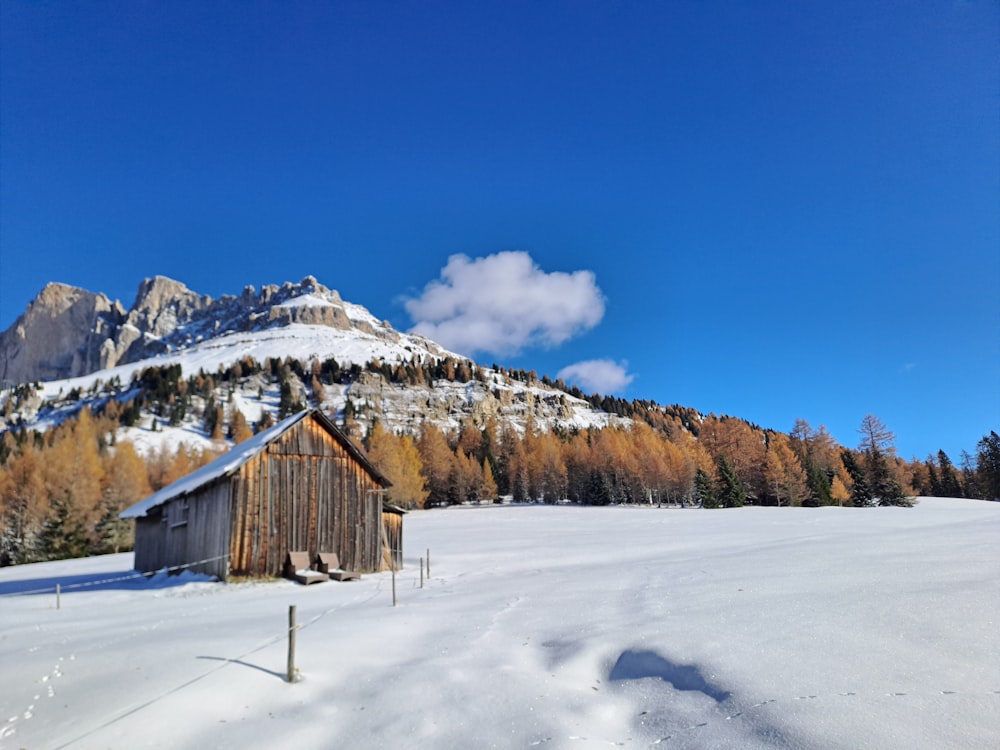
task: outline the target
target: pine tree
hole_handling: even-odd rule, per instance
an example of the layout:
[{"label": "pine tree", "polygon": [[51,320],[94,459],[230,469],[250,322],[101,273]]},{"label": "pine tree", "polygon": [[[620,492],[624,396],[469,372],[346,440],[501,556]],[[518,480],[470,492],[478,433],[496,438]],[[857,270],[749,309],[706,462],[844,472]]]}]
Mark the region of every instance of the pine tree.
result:
[{"label": "pine tree", "polygon": [[210,396],[206,402],[204,410],[203,427],[207,435],[211,435],[215,434],[218,428],[219,416],[220,412],[216,404],[214,397]]},{"label": "pine tree", "polygon": [[1000,500],[1000,436],[995,431],[991,431],[989,435],[983,437],[977,444],[977,476],[982,498],[989,500]]},{"label": "pine tree", "polygon": [[807,476],[809,496],[809,500],[803,504],[818,506],[823,506],[835,504],[832,491],[832,480],[829,473],[816,464],[810,464],[807,471]]},{"label": "pine tree", "polygon": [[712,478],[702,469],[698,468],[695,475],[694,486],[694,500],[704,508],[719,508],[720,504]]},{"label": "pine tree", "polygon": [[53,560],[82,557],[88,553],[89,544],[85,528],[69,499],[61,498],[54,502],[42,526],[38,539],[38,548],[43,559]]},{"label": "pine tree", "polygon": [[216,414],[213,422],[213,426],[209,436],[212,441],[219,442],[224,441],[224,409],[221,405],[216,407]]},{"label": "pine tree", "polygon": [[735,471],[723,454],[719,459],[717,468],[719,488],[719,500],[722,506],[728,508],[745,506],[746,498],[746,492]]},{"label": "pine tree", "polygon": [[615,501],[611,487],[607,477],[604,473],[595,469],[592,469],[589,476],[589,486],[585,496],[587,504],[602,506],[610,505]]},{"label": "pine tree", "polygon": [[976,469],[975,459],[967,451],[963,450],[962,455],[961,469],[962,473],[962,485],[963,497],[970,498],[981,498],[983,494],[979,485]]},{"label": "pine tree", "polygon": [[873,497],[879,506],[909,506],[910,504],[894,475],[885,454],[879,451],[873,451],[867,457],[869,481]]},{"label": "pine tree", "polygon": [[91,551],[96,554],[118,553],[123,550],[129,550],[134,544],[132,521],[118,517],[123,508],[109,498],[101,503],[99,507],[99,517],[94,527],[95,538]]},{"label": "pine tree", "polygon": [[863,470],[868,498],[867,504],[906,506],[911,505],[896,478],[889,459],[895,455],[894,434],[874,415],[868,414],[863,419],[858,431],[861,435],[859,450],[864,456]]},{"label": "pine tree", "polygon": [[937,455],[939,471],[939,477],[940,489],[939,496],[954,498],[964,497],[957,473],[950,459],[943,450],[939,450]]},{"label": "pine tree", "polygon": [[929,456],[926,463],[928,476],[928,480],[927,495],[934,497],[940,497],[942,494],[940,482],[933,457]]},{"label": "pine tree", "polygon": [[291,415],[302,411],[305,407],[300,400],[295,397],[292,390],[290,374],[284,374],[279,389],[279,398],[278,419],[279,421]]},{"label": "pine tree", "polygon": [[841,454],[842,462],[851,480],[850,497],[852,504],[856,507],[870,507],[873,503],[872,493],[865,474],[851,450],[844,449]]}]

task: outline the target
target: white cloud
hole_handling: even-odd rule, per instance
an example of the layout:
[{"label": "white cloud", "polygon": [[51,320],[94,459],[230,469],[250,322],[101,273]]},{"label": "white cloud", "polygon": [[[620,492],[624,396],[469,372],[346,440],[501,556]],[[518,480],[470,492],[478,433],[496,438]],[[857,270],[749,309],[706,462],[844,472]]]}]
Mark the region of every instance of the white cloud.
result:
[{"label": "white cloud", "polygon": [[559,371],[557,377],[570,385],[576,384],[586,393],[610,394],[622,390],[634,380],[634,375],[627,374],[627,361],[620,364],[608,359],[584,361],[568,366]]},{"label": "white cloud", "polygon": [[451,256],[438,279],[427,284],[419,297],[404,299],[405,308],[415,323],[411,331],[426,336],[449,349],[467,354],[477,351],[499,354],[513,354],[528,346],[556,346],[599,323],[605,312],[604,298],[591,271],[581,270],[570,273],[542,271],[527,252],[507,251],[476,259],[460,254]]}]

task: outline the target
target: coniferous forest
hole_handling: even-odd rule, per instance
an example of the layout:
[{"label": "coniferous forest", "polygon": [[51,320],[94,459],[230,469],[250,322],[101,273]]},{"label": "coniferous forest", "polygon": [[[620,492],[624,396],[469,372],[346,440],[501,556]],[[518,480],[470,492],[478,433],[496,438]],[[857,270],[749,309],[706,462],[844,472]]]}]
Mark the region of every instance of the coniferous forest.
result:
[{"label": "coniferous forest", "polygon": [[[726,508],[748,505],[795,506],[850,506],[907,505],[918,495],[1000,499],[1000,436],[991,431],[956,463],[942,450],[923,459],[897,457],[891,430],[872,414],[861,421],[857,446],[842,446],[823,428],[798,419],[787,433],[762,428],[736,417],[702,415],[692,409],[583,393],[530,372],[493,367],[493,372],[509,381],[538,382],[589,402],[592,407],[622,418],[617,426],[583,429],[548,429],[529,420],[518,428],[493,418],[447,430],[429,418],[405,433],[388,429],[369,405],[350,400],[333,417],[393,483],[390,501],[410,509],[466,503],[517,502],[644,505]],[[353,384],[365,373],[375,374],[389,384],[410,386],[485,381],[484,370],[474,363],[450,359],[341,366],[333,358],[309,363],[272,359],[259,363],[246,358],[223,370],[184,377],[180,365],[142,369],[129,383],[96,383],[89,393],[73,391],[42,408],[65,416],[44,432],[17,425],[16,413],[32,393],[33,385],[21,385],[7,392],[2,407],[10,427],[0,434],[0,565],[130,550],[132,524],[117,517],[123,509],[194,470],[287,415],[323,403],[326,387]],[[198,447],[184,442],[143,455],[122,435],[127,426],[155,431],[182,424],[195,429],[210,441]],[[252,424],[234,404],[233,393],[251,383],[278,389],[277,409]]]}]

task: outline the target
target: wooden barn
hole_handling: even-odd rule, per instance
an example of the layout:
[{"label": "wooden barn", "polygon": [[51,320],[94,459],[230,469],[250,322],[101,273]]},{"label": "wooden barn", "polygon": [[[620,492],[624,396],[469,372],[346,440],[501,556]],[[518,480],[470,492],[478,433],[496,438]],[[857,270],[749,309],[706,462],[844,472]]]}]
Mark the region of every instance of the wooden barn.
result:
[{"label": "wooden barn", "polygon": [[389,568],[390,560],[402,561],[401,515],[389,507],[383,512],[383,492],[391,484],[350,440],[322,411],[301,411],[240,444],[216,460],[125,510],[120,517],[136,519],[135,568],[143,573],[181,566],[225,580],[229,575],[280,575],[288,551],[307,551],[313,560],[318,551],[337,552],[343,568],[368,572]]}]

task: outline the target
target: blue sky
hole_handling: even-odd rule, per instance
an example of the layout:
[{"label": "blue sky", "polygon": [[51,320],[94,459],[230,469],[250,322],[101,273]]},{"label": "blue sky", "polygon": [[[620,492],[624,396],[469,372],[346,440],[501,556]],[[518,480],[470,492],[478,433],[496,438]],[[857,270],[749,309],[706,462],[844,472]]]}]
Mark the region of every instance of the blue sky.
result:
[{"label": "blue sky", "polygon": [[479,361],[566,375],[586,389],[689,406],[787,431],[800,416],[854,447],[861,418],[874,412],[896,433],[900,455],[922,457],[943,447],[955,461],[1000,421],[1000,9],[995,2],[398,2],[5,2],[0,7],[0,329],[8,328],[47,281],[62,281],[131,303],[141,279],[161,273],[213,297],[311,275],[405,331],[415,326]]}]

